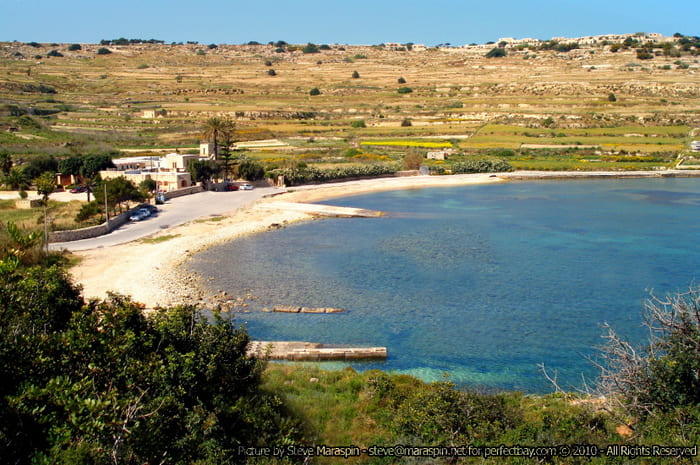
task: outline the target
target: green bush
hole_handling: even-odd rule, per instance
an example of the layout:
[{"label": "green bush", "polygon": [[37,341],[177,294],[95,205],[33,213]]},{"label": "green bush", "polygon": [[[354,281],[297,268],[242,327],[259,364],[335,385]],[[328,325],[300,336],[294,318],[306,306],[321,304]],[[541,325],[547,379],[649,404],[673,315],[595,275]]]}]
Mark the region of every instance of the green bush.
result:
[{"label": "green bush", "polygon": [[238,445],[269,446],[300,442],[299,425],[285,410],[279,398],[262,390],[260,384],[263,363],[245,356],[249,339],[245,330],[217,313],[208,319],[192,306],[161,309],[146,315],[141,306],[122,296],[110,295],[107,300],[85,302],[65,271],[59,267],[23,267],[4,254],[0,259],[0,372],[0,451],[4,463],[20,464],[51,463],[161,463],[186,464],[245,463],[244,458],[237,455]]},{"label": "green bush", "polygon": [[356,79],[361,77],[360,76],[360,75],[358,71],[353,71],[352,76],[352,78]]},{"label": "green bush", "polygon": [[67,50],[70,51],[77,51],[82,50],[82,49],[81,45],[76,43],[77,44],[72,44],[68,46]]},{"label": "green bush", "polygon": [[356,121],[352,121],[351,123],[351,127],[356,128],[364,128],[366,127],[366,123],[365,120],[358,120]]},{"label": "green bush", "polygon": [[507,51],[503,48],[496,47],[489,51],[486,55],[487,58],[497,58],[504,57],[507,55]]},{"label": "green bush", "polygon": [[102,47],[97,50],[97,55],[107,55],[112,53],[108,48]]},{"label": "green bush", "polygon": [[319,49],[316,45],[312,43],[308,43],[307,45],[302,48],[302,53],[307,54],[320,53]]},{"label": "green bush", "polygon": [[401,87],[397,89],[397,92],[400,94],[407,94],[413,92],[413,89],[409,87]]},{"label": "green bush", "polygon": [[91,201],[82,205],[80,210],[75,217],[75,221],[79,223],[87,220],[92,218],[97,215],[103,213],[101,206],[95,201]]},{"label": "green bush", "polygon": [[318,88],[314,87],[309,91],[309,95],[312,96],[316,96],[321,94],[321,92]]},{"label": "green bush", "polygon": [[51,51],[47,53],[47,57],[63,57],[63,54],[59,52],[57,51],[59,50],[51,50]]},{"label": "green bush", "polygon": [[313,167],[301,167],[290,169],[278,169],[270,172],[270,177],[284,176],[286,185],[293,186],[311,183],[322,183],[340,179],[372,177],[386,176],[395,174],[397,170],[396,166],[388,165],[361,165],[342,168],[324,169],[320,169]]},{"label": "green bush", "polygon": [[[513,171],[512,166],[507,162],[500,159],[493,158],[491,159],[476,159],[460,162],[456,162],[450,165],[449,168],[453,174],[478,173],[505,172]],[[438,168],[437,173],[441,172]]]}]

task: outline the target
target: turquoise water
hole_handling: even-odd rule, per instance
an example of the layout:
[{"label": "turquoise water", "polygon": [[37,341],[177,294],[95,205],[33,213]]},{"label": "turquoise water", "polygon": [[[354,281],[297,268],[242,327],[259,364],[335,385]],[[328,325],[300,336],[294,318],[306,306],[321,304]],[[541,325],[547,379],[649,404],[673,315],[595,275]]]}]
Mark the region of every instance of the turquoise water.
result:
[{"label": "turquoise water", "polygon": [[[259,299],[249,301],[251,312],[237,316],[256,340],[303,340],[336,344],[386,346],[390,355],[386,362],[354,364],[359,368],[377,368],[411,374],[432,382],[447,372],[455,383],[537,392],[551,390],[537,366],[542,363],[559,373],[559,382],[568,387],[580,386],[582,375],[592,381],[597,373],[586,357],[595,354],[595,347],[603,342],[601,324],[607,322],[631,340],[642,342],[646,334],[641,327],[643,303],[651,289],[658,294],[686,289],[700,278],[700,180],[672,178],[668,179],[544,181],[398,191],[336,199],[324,203],[386,211],[389,215],[376,219],[352,218],[315,220],[241,239],[208,250],[192,259],[191,268],[212,278],[212,288],[239,294],[249,291]],[[260,309],[278,304],[347,308],[347,314],[327,315],[263,313]]]}]

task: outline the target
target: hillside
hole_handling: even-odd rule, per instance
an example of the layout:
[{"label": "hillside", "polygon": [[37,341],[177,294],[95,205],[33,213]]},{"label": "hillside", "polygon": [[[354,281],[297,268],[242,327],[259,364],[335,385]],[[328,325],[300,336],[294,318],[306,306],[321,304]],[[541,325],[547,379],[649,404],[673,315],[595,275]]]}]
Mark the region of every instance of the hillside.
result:
[{"label": "hillside", "polygon": [[[689,131],[699,124],[698,47],[651,45],[652,59],[639,59],[635,46],[611,52],[611,45],[582,45],[567,52],[514,44],[506,45],[507,57],[485,58],[492,45],[453,48],[406,49],[383,46],[317,46],[318,53],[304,53],[302,46],[165,44],[102,45],[82,44],[79,51],[69,44],[27,44],[15,42],[0,44],[0,62],[5,71],[0,78],[0,141],[5,149],[18,154],[50,153],[59,156],[74,152],[130,148],[196,147],[200,140],[203,120],[214,115],[229,116],[237,123],[237,140],[283,140],[277,147],[255,147],[249,155],[268,162],[289,157],[317,159],[377,138],[435,138],[449,141],[459,151],[533,148],[526,144],[563,146],[576,145],[599,147],[603,154],[677,152],[688,147]],[[20,116],[35,115],[43,132]],[[391,157],[394,153],[372,150]],[[309,95],[315,87],[321,94]]]}]

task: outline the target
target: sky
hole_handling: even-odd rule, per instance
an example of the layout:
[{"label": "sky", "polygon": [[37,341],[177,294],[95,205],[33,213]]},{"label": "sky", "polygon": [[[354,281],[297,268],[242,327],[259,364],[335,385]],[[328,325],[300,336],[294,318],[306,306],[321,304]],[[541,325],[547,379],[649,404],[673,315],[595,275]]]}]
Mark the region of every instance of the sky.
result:
[{"label": "sky", "polygon": [[163,39],[166,43],[194,41],[204,44],[239,44],[254,41],[262,43],[281,40],[295,44],[377,44],[391,42],[423,44],[429,46],[440,44],[460,45],[493,41],[505,37],[547,39],[554,37],[577,37],[590,35],[653,32],[669,36],[677,32],[687,35],[700,35],[700,8],[696,0],[501,0],[497,1],[447,0],[286,0],[122,0],[106,2],[95,0],[0,0],[0,41],[75,43],[97,43],[103,39]]}]

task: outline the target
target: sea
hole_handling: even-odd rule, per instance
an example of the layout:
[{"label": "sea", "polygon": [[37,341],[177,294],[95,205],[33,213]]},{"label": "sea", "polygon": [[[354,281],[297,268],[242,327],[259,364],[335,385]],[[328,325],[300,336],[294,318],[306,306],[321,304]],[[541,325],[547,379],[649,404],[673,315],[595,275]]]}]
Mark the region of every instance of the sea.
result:
[{"label": "sea", "polygon": [[[652,179],[601,179],[522,181],[454,187],[399,190],[334,199],[321,203],[384,211],[380,218],[329,218],[303,222],[224,243],[196,255],[187,266],[209,281],[211,288],[237,295],[251,295],[244,313],[236,313],[235,322],[245,326],[253,339],[306,341],[349,346],[387,346],[387,361],[351,363],[320,362],[330,370],[349,365],[358,370],[377,369],[415,376],[429,382],[443,380],[474,388],[542,393],[554,390],[542,368],[565,389],[593,389],[598,373],[596,366],[607,325],[634,345],[643,346],[650,336],[643,324],[645,302],[652,296],[661,297],[700,285],[700,178],[656,178]],[[290,314],[265,312],[278,304],[314,307],[338,307],[348,310],[341,314]]]}]

